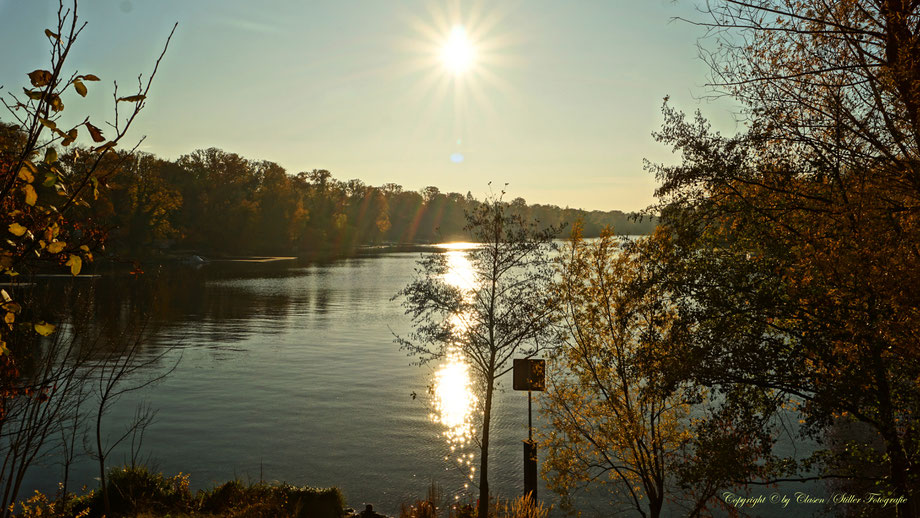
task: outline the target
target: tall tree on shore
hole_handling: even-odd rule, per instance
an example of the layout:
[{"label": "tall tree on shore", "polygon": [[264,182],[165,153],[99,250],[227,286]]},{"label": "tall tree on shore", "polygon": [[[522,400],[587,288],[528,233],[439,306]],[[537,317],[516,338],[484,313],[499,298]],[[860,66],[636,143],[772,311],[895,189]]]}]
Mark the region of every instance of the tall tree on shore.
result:
[{"label": "tall tree on shore", "polygon": [[[578,509],[577,495],[581,490],[601,489],[609,495],[608,509],[635,513],[644,517],[677,516],[680,511],[691,518],[705,515],[715,495],[745,477],[764,474],[772,438],[754,411],[758,406],[750,396],[744,413],[710,412],[709,390],[689,382],[672,383],[654,359],[685,342],[696,329],[685,327],[666,284],[654,282],[667,235],[658,234],[636,240],[618,239],[608,229],[598,240],[584,241],[577,226],[558,260],[555,307],[564,332],[550,358],[549,379],[543,410],[551,425],[543,435],[548,457],[542,466],[549,488],[561,496],[563,508]],[[730,419],[744,422],[723,427]]]},{"label": "tall tree on shore", "polygon": [[467,229],[480,245],[469,253],[472,272],[471,286],[463,287],[450,283],[447,277],[451,270],[443,254],[430,254],[420,261],[416,279],[395,296],[404,298],[403,304],[414,325],[414,331],[406,337],[397,337],[397,343],[424,362],[442,359],[457,350],[477,374],[482,390],[482,427],[480,437],[479,517],[489,516],[489,452],[493,399],[497,380],[511,370],[511,360],[515,357],[533,357],[552,344],[552,307],[549,302],[552,268],[548,254],[552,239],[559,231],[554,227],[545,228],[508,212],[508,206],[500,198],[484,202],[467,215]]},{"label": "tall tree on shore", "polygon": [[907,499],[897,507],[899,517],[917,515],[915,466],[920,459],[917,413],[920,409],[920,355],[915,344],[920,331],[920,149],[920,3],[897,0],[826,2],[798,0],[742,1],[726,0],[712,4],[711,19],[704,21],[721,45],[704,55],[712,66],[715,87],[741,101],[749,130],[733,139],[715,134],[700,116],[691,121],[666,106],[664,129],[656,136],[684,156],[681,165],[651,167],[663,184],[657,192],[665,229],[670,233],[675,268],[660,278],[683,296],[681,317],[700,328],[691,341],[667,354],[674,376],[687,376],[704,385],[727,388],[727,401],[753,387],[779,392],[803,419],[802,433],[820,439],[828,428],[844,422],[860,421],[884,446],[881,452],[855,444],[824,459],[821,477],[862,477],[854,471],[856,452],[875,458],[888,472],[876,481],[880,489]]}]

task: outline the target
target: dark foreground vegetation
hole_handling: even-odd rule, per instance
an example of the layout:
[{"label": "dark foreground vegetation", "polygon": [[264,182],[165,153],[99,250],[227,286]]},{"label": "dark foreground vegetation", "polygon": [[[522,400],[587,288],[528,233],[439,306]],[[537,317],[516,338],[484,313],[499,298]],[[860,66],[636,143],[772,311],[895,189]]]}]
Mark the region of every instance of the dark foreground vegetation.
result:
[{"label": "dark foreground vegetation", "polygon": [[181,473],[172,477],[150,471],[144,467],[111,468],[107,480],[110,497],[110,511],[106,514],[102,491],[95,490],[81,496],[61,495],[51,499],[39,492],[22,504],[22,511],[16,515],[23,518],[116,517],[212,517],[264,518],[279,517],[304,518],[340,518],[346,515],[344,497],[337,488],[320,489],[282,484],[248,483],[230,481],[210,489],[193,492],[189,491],[189,476]]},{"label": "dark foreground vegetation", "polygon": [[[189,488],[190,476],[185,474],[170,476],[154,472],[143,466],[110,468],[106,484],[110,497],[110,511],[106,513],[101,490],[94,490],[82,495],[59,494],[52,497],[38,492],[20,504],[16,517],[21,518],[99,518],[105,516],[112,518],[128,517],[149,518],[173,517],[200,518],[343,518],[347,517],[372,518],[386,516],[368,509],[354,509],[346,507],[344,494],[336,487],[323,489],[295,486],[282,483],[245,483],[235,479],[209,489],[192,492]],[[398,518],[476,518],[474,505],[447,502],[438,485],[432,483],[425,498],[400,505]],[[501,518],[546,518],[549,508],[529,498],[519,497],[511,500],[494,500],[490,502],[492,515]]]}]

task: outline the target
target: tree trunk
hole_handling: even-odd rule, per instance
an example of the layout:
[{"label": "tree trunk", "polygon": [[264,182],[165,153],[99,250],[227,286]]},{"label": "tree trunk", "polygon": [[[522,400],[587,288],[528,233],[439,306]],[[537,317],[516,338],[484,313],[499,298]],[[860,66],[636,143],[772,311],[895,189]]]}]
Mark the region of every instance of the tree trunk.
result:
[{"label": "tree trunk", "polygon": [[907,501],[897,506],[897,517],[902,518],[914,518],[913,500],[908,479],[909,463],[895,423],[894,412],[891,397],[891,390],[887,372],[881,358],[881,351],[875,350],[873,356],[879,405],[879,411],[880,431],[886,443],[886,452],[889,456],[891,483],[896,492],[895,497],[903,496]]},{"label": "tree trunk", "polygon": [[479,486],[480,492],[478,506],[478,518],[488,518],[489,514],[489,504],[488,465],[489,439],[489,435],[491,411],[494,380],[490,378],[487,383],[483,420],[480,466],[480,482]]},{"label": "tree trunk", "polygon": [[101,411],[97,413],[96,428],[96,439],[100,473],[100,480],[103,497],[105,513],[107,516],[111,514],[108,490],[106,483],[105,468],[105,458],[103,452],[101,437],[101,423],[102,413]]}]

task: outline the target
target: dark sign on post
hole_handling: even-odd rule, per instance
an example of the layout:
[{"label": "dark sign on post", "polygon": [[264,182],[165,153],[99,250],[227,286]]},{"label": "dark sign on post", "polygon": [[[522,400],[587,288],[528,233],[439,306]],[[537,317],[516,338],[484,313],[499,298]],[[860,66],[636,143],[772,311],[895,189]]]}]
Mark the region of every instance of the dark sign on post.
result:
[{"label": "dark sign on post", "polygon": [[513,390],[545,391],[545,360],[541,359],[513,359]]}]

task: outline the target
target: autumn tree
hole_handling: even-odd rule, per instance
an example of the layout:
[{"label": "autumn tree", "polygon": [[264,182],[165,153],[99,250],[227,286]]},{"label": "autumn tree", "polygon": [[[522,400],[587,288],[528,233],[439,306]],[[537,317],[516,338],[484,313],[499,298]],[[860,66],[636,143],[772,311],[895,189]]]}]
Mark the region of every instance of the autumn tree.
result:
[{"label": "autumn tree", "polygon": [[[0,245],[0,271],[13,287],[0,291],[0,305],[5,316],[0,343],[0,463],[0,516],[10,516],[26,471],[85,395],[82,372],[87,357],[72,335],[55,332],[55,325],[45,322],[53,308],[31,305],[25,298],[26,290],[17,285],[18,275],[33,273],[42,262],[64,268],[77,276],[105,239],[105,233],[86,210],[94,204],[106,179],[130,158],[131,152],[117,150],[142,109],[163,54],[157,60],[146,81],[139,77],[136,93],[120,96],[117,84],[114,89],[115,113],[104,132],[99,122],[88,117],[74,126],[64,126],[61,117],[65,104],[90,94],[90,85],[100,80],[96,75],[65,70],[69,54],[86,25],[78,19],[75,0],[68,9],[61,0],[57,13],[57,26],[43,30],[50,46],[50,66],[27,73],[28,85],[19,92],[7,89],[2,101],[13,122],[0,124],[0,226],[8,236]],[[92,145],[67,154],[69,159],[59,153],[62,148],[76,147],[81,140]]]},{"label": "autumn tree", "polygon": [[[565,332],[550,357],[550,375],[543,410],[551,425],[543,437],[548,456],[542,467],[550,488],[561,496],[564,508],[575,508],[579,491],[597,486],[607,490],[610,508],[646,517],[675,516],[682,511],[688,516],[700,516],[710,507],[717,492],[733,485],[733,481],[765,471],[761,463],[769,452],[769,436],[759,436],[763,428],[746,426],[731,428],[712,426],[725,420],[726,413],[711,412],[707,390],[690,382],[670,383],[654,359],[687,339],[694,330],[683,327],[677,307],[664,284],[653,282],[662,237],[658,235],[634,241],[617,237],[608,229],[597,241],[585,242],[577,226],[557,263],[556,310]],[[731,450],[715,451],[708,446],[714,442],[734,444]]]},{"label": "autumn tree", "polygon": [[558,230],[551,227],[547,228],[509,213],[507,205],[500,199],[493,199],[482,204],[467,216],[469,232],[480,246],[469,252],[472,280],[470,286],[459,286],[449,280],[450,267],[444,254],[429,254],[420,261],[416,279],[395,296],[404,298],[403,304],[414,325],[412,334],[395,339],[403,348],[424,362],[442,359],[458,351],[476,374],[482,390],[482,426],[480,432],[479,517],[488,517],[490,496],[488,478],[491,416],[497,381],[511,370],[511,360],[516,357],[533,357],[550,345],[553,333],[551,309],[548,298],[552,272],[549,255],[551,240]]},{"label": "autumn tree", "polygon": [[669,270],[659,278],[682,297],[681,314],[687,325],[699,326],[691,340],[661,358],[673,376],[728,389],[727,401],[740,401],[744,392],[754,388],[775,391],[802,419],[801,433],[821,441],[831,427],[850,421],[861,422],[884,447],[880,452],[861,444],[815,454],[823,467],[818,474],[791,473],[783,479],[867,477],[854,469],[856,456],[869,455],[888,472],[874,481],[879,489],[908,499],[898,507],[898,516],[915,516],[917,503],[912,488],[916,485],[918,388],[920,364],[915,343],[920,328],[918,260],[920,256],[918,90],[920,83],[920,4],[895,0],[828,2],[789,0],[750,2],[727,0],[713,4],[703,21],[719,44],[703,54],[712,66],[714,88],[740,101],[748,129],[734,138],[715,134],[702,117],[690,120],[666,106],[664,128],[656,136],[683,156],[681,165],[651,167],[662,183],[657,193],[664,227],[670,235]]}]

